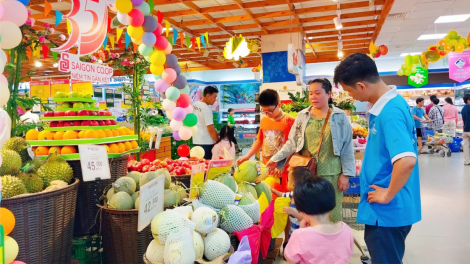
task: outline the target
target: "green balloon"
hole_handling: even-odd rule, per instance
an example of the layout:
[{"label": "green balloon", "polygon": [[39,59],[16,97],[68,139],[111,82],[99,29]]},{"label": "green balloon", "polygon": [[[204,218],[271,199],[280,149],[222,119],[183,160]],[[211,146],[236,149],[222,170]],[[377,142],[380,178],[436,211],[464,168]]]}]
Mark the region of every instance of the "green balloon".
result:
[{"label": "green balloon", "polygon": [[171,86],[166,90],[165,95],[169,101],[175,101],[179,98],[180,94],[179,89],[173,86]]},{"label": "green balloon", "polygon": [[197,116],[193,113],[189,113],[189,115],[188,113],[183,121],[183,125],[188,127],[192,127],[196,125],[197,123]]},{"label": "green balloon", "polygon": [[407,67],[411,67],[413,64],[413,56],[409,55],[408,54],[405,58],[405,64]]},{"label": "green balloon", "polygon": [[148,62],[150,62],[150,56],[144,56],[144,59]]},{"label": "green balloon", "polygon": [[162,76],[160,75],[154,75],[156,81],[157,80],[162,78]]},{"label": "green balloon", "polygon": [[180,89],[180,93],[183,94],[189,95],[190,93],[190,88],[187,84],[183,89]]},{"label": "green balloon", "polygon": [[397,73],[399,76],[403,76],[404,74],[403,70],[401,69],[399,69]]},{"label": "green balloon", "polygon": [[140,44],[138,48],[139,52],[142,56],[147,56],[151,54],[154,48],[153,46],[147,46],[144,44]]}]

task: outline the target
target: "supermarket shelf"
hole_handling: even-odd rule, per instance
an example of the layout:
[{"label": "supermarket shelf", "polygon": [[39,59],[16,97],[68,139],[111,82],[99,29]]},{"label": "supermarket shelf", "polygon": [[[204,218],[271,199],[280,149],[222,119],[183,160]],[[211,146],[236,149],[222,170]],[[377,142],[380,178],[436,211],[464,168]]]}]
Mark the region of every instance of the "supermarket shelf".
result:
[{"label": "supermarket shelf", "polygon": [[83,102],[92,103],[96,103],[96,100],[87,98],[55,98],[54,97],[53,102]]},{"label": "supermarket shelf", "polygon": [[[140,151],[140,148],[136,148],[122,153],[108,153],[108,158],[117,158],[127,154],[135,153]],[[78,153],[74,154],[70,154],[60,155],[59,156],[66,160],[79,160],[80,158],[80,154]],[[37,156],[44,160],[47,159],[48,155],[40,155],[42,156]]]},{"label": "supermarket shelf", "polygon": [[97,107],[86,107],[84,108],[57,108],[54,110],[59,111],[76,111],[85,110],[97,111],[101,110]]},{"label": "supermarket shelf", "polygon": [[113,116],[62,116],[60,117],[41,117],[40,120],[43,121],[75,121],[80,120],[78,121],[87,120],[112,120],[117,119]]},{"label": "supermarket shelf", "polygon": [[133,141],[138,139],[138,135],[128,135],[124,136],[112,137],[107,138],[93,139],[80,139],[58,140],[32,140],[28,141],[29,145],[32,146],[64,146],[86,144],[105,144],[119,142],[129,141]]},{"label": "supermarket shelf", "polygon": [[46,128],[43,130],[52,131],[66,131],[73,130],[77,131],[84,130],[89,130],[110,129],[115,129],[119,128],[119,125],[114,125],[110,126],[78,126],[60,127],[54,127]]}]

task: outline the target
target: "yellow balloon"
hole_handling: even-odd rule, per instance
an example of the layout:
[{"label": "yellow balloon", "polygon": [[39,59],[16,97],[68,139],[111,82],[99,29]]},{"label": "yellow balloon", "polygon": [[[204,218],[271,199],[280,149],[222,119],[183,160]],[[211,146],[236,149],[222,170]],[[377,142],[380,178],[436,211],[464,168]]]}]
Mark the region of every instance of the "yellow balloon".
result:
[{"label": "yellow balloon", "polygon": [[202,147],[198,146],[194,147],[190,150],[190,157],[195,157],[201,159],[204,157],[205,153],[204,149]]},{"label": "yellow balloon", "polygon": [[142,44],[142,40],[141,39],[137,39],[131,38],[132,42],[138,45]]},{"label": "yellow balloon", "polygon": [[129,0],[116,0],[115,5],[116,9],[121,13],[125,14],[129,13],[132,9],[133,6],[131,1]]},{"label": "yellow balloon", "polygon": [[5,236],[4,243],[5,263],[9,263],[13,262],[16,258],[19,252],[19,247],[17,242],[12,238],[8,236]]},{"label": "yellow balloon", "polygon": [[137,27],[132,27],[134,26],[129,25],[127,31],[130,37],[134,39],[141,39],[141,38],[144,33],[144,31],[142,27],[141,26]]},{"label": "yellow balloon", "polygon": [[150,72],[155,75],[161,75],[163,73],[164,69],[163,65],[159,65],[151,64],[150,67]]},{"label": "yellow balloon", "polygon": [[192,126],[194,127],[190,127],[191,131],[192,131],[192,135],[193,137],[198,133],[198,129],[197,126]]},{"label": "yellow balloon", "polygon": [[166,60],[165,52],[158,50],[154,52],[150,58],[151,63],[157,65],[161,65],[165,64]]}]

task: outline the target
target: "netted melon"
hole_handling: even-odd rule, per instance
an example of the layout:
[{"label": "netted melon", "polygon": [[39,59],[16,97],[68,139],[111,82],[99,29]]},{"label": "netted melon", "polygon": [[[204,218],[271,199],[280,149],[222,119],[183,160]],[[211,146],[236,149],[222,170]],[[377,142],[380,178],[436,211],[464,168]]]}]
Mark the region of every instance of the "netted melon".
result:
[{"label": "netted melon", "polygon": [[179,197],[174,191],[169,189],[165,189],[164,192],[164,207],[170,207],[175,206],[179,204]]},{"label": "netted melon", "polygon": [[234,203],[235,193],[227,186],[219,182],[211,180],[207,180],[202,186],[200,192],[200,199],[204,204],[220,209],[227,205]]},{"label": "netted melon", "polygon": [[265,193],[266,198],[267,198],[269,204],[272,200],[272,194],[270,186],[264,181],[262,181],[255,185],[255,189],[257,193],[258,197],[258,199],[261,195],[261,193]]},{"label": "netted melon", "polygon": [[204,242],[202,237],[198,232],[194,231],[193,232],[192,237],[193,241],[193,245],[195,254],[196,260],[202,259],[204,254]]},{"label": "netted melon", "polygon": [[164,260],[165,264],[194,264],[195,260],[196,260],[194,248],[193,249],[192,235],[193,231],[192,231],[186,227],[169,234],[165,244],[164,256]]},{"label": "netted melon", "polygon": [[259,202],[252,197],[251,193],[247,193],[245,194],[244,194],[239,203],[239,207],[251,218],[254,224],[258,222],[260,219],[260,211]]},{"label": "netted melon", "polygon": [[183,228],[188,227],[192,232],[195,228],[195,224],[186,217],[181,213],[173,210],[166,210],[156,215],[152,220],[151,225],[151,229],[154,239],[158,239],[160,244],[164,244],[168,236],[171,232],[175,232]]},{"label": "netted melon", "polygon": [[204,244],[204,255],[207,259],[211,261],[218,257],[228,253],[228,252],[230,248],[230,239],[227,233],[222,230],[218,228],[215,231],[209,234],[205,237],[203,238]]},{"label": "netted melon", "polygon": [[110,208],[121,210],[130,210],[134,208],[134,204],[132,198],[127,192],[121,191],[122,192],[115,193],[112,197],[108,204]]},{"label": "netted melon", "polygon": [[[248,182],[253,183],[258,180],[260,181],[267,177],[268,171],[267,173],[268,170],[265,165],[258,161],[248,160],[239,165],[235,171],[234,176],[233,176],[237,183]],[[257,165],[259,168],[259,174],[258,172]]]},{"label": "netted melon", "polygon": [[196,224],[195,229],[196,231],[202,234],[207,234],[213,232],[217,227],[219,223],[219,218],[218,214],[214,210],[207,207],[201,207],[196,210],[193,212],[191,220]]},{"label": "netted melon", "polygon": [[237,183],[233,177],[229,175],[225,175],[221,176],[216,179],[217,181],[222,183],[227,186],[235,193],[237,192],[238,188]]},{"label": "netted melon", "polygon": [[164,260],[164,249],[165,245],[158,242],[159,241],[155,239],[151,241],[147,248],[145,255],[147,259],[148,260],[152,263],[159,262],[163,262]]},{"label": "netted melon", "polygon": [[242,194],[242,195],[246,193],[251,193],[252,196],[256,199],[258,199],[258,196],[255,187],[249,183],[245,183],[247,182],[243,183],[239,183],[238,186],[238,193]]},{"label": "netted melon", "polygon": [[193,210],[192,206],[181,206],[177,207],[171,210],[173,210],[181,213],[189,219],[191,219],[192,218]]},{"label": "netted melon", "polygon": [[251,218],[247,215],[243,209],[237,206],[233,205],[228,205],[221,209],[219,213],[220,221],[220,227],[224,230],[230,233],[235,232],[239,232],[248,228],[252,226],[253,222]]},{"label": "netted melon", "polygon": [[113,185],[114,189],[115,187],[115,192],[125,191],[126,192],[130,195],[133,195],[136,189],[136,182],[130,177],[125,176],[125,177],[118,178]]},{"label": "netted melon", "polygon": [[192,206],[194,210],[196,210],[201,207],[206,207],[211,209],[217,212],[221,210],[208,205],[206,205],[203,203],[198,199],[194,199],[192,202]]}]

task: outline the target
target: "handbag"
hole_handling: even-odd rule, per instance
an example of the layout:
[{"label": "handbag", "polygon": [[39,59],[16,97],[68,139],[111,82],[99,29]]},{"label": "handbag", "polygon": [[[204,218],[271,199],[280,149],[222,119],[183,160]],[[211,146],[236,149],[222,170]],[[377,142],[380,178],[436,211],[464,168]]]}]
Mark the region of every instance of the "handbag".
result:
[{"label": "handbag", "polygon": [[323,140],[324,133],[330,116],[330,110],[329,110],[324,122],[322,129],[322,131],[320,137],[320,141],[317,154],[315,158],[313,158],[311,154],[308,150],[304,149],[309,155],[307,156],[296,153],[292,154],[288,159],[286,163],[287,164],[289,165],[289,168],[300,167],[304,167],[308,169],[313,175],[313,176],[317,176],[317,161],[319,157],[322,144]]}]

